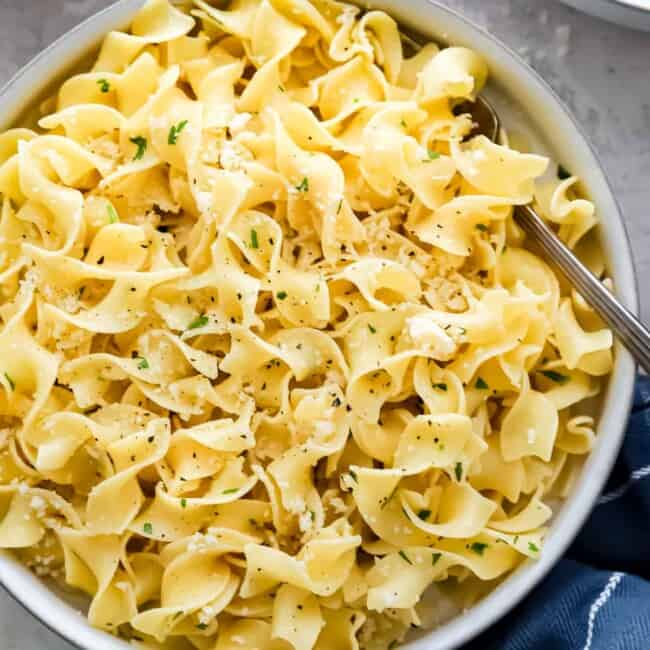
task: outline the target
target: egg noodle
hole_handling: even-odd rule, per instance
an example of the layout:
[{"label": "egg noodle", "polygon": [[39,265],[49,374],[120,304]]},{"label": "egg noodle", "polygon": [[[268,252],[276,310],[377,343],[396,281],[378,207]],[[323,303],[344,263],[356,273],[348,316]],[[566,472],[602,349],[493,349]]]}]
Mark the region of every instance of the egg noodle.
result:
[{"label": "egg noodle", "polygon": [[[396,24],[390,16],[330,0],[237,0],[223,11],[201,0],[180,10],[162,0],[148,0],[127,33],[110,32],[91,71],[70,77],[42,107],[38,127],[13,129],[1,135],[0,542],[36,572],[89,594],[89,622],[142,648],[348,650],[394,648],[412,626],[431,625],[444,600],[466,608],[526,559],[539,557],[554,497],[565,496],[594,440],[594,421],[582,401],[597,394],[612,365],[612,337],[585,303],[526,244],[512,217],[513,206],[532,201],[570,246],[584,252],[597,274],[605,273],[593,243],[594,205],[579,197],[574,178],[542,157],[471,135],[472,119],[457,104],[475,98],[487,79],[487,66],[469,49],[428,45],[406,58]],[[419,602],[425,590],[434,603],[430,611]]]}]

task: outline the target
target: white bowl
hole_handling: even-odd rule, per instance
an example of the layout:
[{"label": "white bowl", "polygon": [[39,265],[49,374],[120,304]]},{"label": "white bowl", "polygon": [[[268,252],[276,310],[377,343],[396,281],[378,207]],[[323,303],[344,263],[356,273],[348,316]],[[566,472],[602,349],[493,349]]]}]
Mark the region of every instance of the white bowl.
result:
[{"label": "white bowl", "polygon": [[[630,309],[637,310],[637,296],[631,253],[619,210],[600,165],[579,127],[547,84],[516,55],[493,37],[453,11],[427,0],[372,0],[372,7],[386,10],[402,22],[437,40],[468,46],[482,54],[492,70],[492,96],[502,97],[497,103],[506,123],[526,123],[536,148],[545,149],[582,178],[598,209],[605,255],[619,296]],[[439,650],[456,647],[474,637],[510,610],[548,573],[575,537],[599,495],[616,457],[622,440],[633,394],[635,366],[627,352],[617,345],[615,367],[601,406],[597,442],[570,497],[559,509],[540,560],[525,564],[475,607],[433,631],[425,632],[405,646],[411,650]],[[123,28],[144,0],[121,0],[70,31],[21,70],[0,93],[0,129],[9,127],[66,72],[78,65],[78,61],[95,47],[109,30]],[[0,554],[0,582],[13,597],[56,633],[84,650],[115,650],[129,648],[125,643],[90,627],[68,596],[65,601],[9,556]]]},{"label": "white bowl", "polygon": [[636,29],[650,31],[650,0],[561,0],[566,4],[585,12],[601,18],[605,20]]}]

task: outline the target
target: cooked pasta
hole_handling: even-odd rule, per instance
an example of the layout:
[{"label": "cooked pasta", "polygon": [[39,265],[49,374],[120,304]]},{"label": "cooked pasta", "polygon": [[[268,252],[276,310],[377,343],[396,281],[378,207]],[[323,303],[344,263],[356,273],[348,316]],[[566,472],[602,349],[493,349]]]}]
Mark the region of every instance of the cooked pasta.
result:
[{"label": "cooked pasta", "polygon": [[[33,570],[89,594],[89,622],[142,648],[347,650],[394,648],[412,627],[431,622],[420,600],[427,588],[465,608],[528,558],[538,558],[551,514],[550,500],[565,495],[594,439],[594,422],[582,402],[597,394],[612,365],[612,336],[582,300],[527,245],[512,217],[513,206],[533,202],[571,248],[589,250],[595,207],[579,195],[578,179],[561,172],[543,156],[513,150],[504,132],[498,144],[472,133],[472,118],[456,108],[479,94],[489,74],[480,56],[465,48],[428,45],[406,57],[394,19],[332,0],[236,0],[224,10],[200,0],[182,10],[162,0],[148,0],[128,31],[109,33],[91,70],[67,79],[43,106],[39,124],[1,134],[0,541]],[[589,255],[595,272],[605,273],[596,253]]]}]

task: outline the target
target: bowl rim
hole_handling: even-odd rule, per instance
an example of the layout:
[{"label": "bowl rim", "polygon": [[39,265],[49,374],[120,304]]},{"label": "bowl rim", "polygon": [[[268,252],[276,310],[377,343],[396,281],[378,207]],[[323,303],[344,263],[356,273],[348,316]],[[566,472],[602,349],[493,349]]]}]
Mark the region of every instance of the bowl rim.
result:
[{"label": "bowl rim", "polygon": [[[570,494],[559,510],[557,520],[563,520],[564,528],[552,532],[539,561],[525,563],[494,590],[466,613],[457,616],[420,639],[406,644],[405,650],[440,650],[457,647],[473,638],[498,621],[521,601],[552,569],[573,541],[594,506],[618,455],[632,403],[636,365],[629,354],[617,343],[616,359],[604,405],[615,411],[608,419],[618,414],[619,422],[611,421],[612,429],[605,432],[600,428],[606,407],[601,414],[596,447],[589,453],[588,462],[598,476],[586,477],[586,464],[577,483],[588,483],[585,495]],[[68,30],[19,69],[0,90],[0,111],[6,107],[0,119],[1,130],[12,124],[20,113],[57,77],[68,70],[110,30],[125,26],[145,0],[118,0]],[[605,221],[614,230],[621,280],[616,279],[622,301],[634,312],[638,312],[638,287],[630,243],[621,210],[592,144],[583,129],[553,89],[526,61],[494,35],[459,12],[434,0],[415,0],[413,4],[424,10],[433,10],[460,24],[468,35],[477,32],[494,46],[528,77],[528,82],[562,113],[575,131],[575,136],[585,147],[585,153],[594,165],[604,192],[611,201],[612,210]],[[80,650],[108,650],[128,647],[121,640],[89,627],[84,618],[80,618],[78,626],[69,629],[70,615],[58,617],[30,603],[29,588],[48,589],[41,581],[3,553],[0,557],[0,585],[6,593],[53,633]],[[7,563],[20,566],[13,577],[6,577]],[[51,596],[64,610],[70,606],[57,596]],[[623,0],[610,0],[620,5],[634,7]],[[395,5],[394,14],[400,9],[395,0],[384,0]],[[32,72],[36,78],[36,91],[31,78]],[[364,4],[364,0],[356,0],[356,4]]]},{"label": "bowl rim", "polygon": [[650,31],[650,4],[641,5],[639,0],[560,0],[565,4],[579,11],[612,23],[638,31]]},{"label": "bowl rim", "polygon": [[622,7],[634,10],[639,11],[643,14],[647,14],[650,10],[650,4],[643,5],[639,3],[639,0],[609,0],[615,4],[621,5]]}]

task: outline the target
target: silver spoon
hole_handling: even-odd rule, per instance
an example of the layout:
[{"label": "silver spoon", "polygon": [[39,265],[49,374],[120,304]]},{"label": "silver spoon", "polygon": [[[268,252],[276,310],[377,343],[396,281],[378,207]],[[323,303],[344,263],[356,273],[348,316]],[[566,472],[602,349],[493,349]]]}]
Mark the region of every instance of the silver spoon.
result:
[{"label": "silver spoon", "polygon": [[[559,238],[529,204],[515,207],[514,216],[517,222],[576,289],[619,339],[645,371],[650,373],[650,332],[601,282],[574,254]],[[482,134],[496,143],[500,130],[500,120],[493,106],[484,97],[479,97],[473,102],[465,102],[457,107],[457,112],[471,114],[475,125],[469,137]],[[419,35],[405,34],[402,30],[401,35],[405,44],[414,49],[419,49],[423,40]]]},{"label": "silver spoon", "polygon": [[[515,206],[514,216],[517,222],[584,298],[626,347],[646,372],[650,372],[650,332],[602,283],[577,257],[560,239],[530,205]],[[468,107],[476,125],[473,134],[482,134],[496,142],[500,128],[498,114],[486,99],[480,97]]]}]

